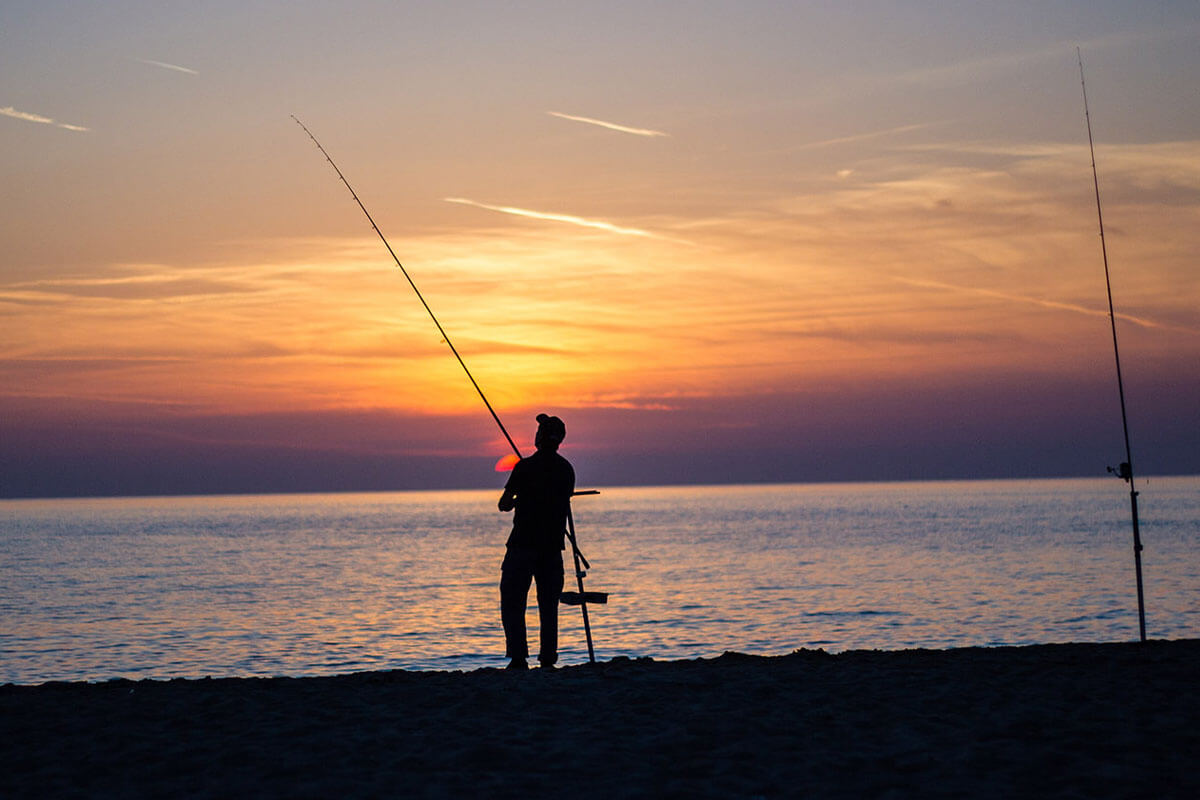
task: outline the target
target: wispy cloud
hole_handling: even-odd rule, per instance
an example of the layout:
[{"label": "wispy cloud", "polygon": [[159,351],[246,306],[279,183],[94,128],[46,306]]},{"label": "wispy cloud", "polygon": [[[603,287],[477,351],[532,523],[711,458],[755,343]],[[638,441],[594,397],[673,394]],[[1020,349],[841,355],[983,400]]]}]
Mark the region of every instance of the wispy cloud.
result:
[{"label": "wispy cloud", "polygon": [[77,297],[148,299],[159,299],[240,294],[258,291],[259,287],[237,280],[236,276],[211,270],[207,273],[193,269],[194,275],[171,270],[161,275],[125,275],[97,278],[55,278],[6,284],[0,284],[0,302],[19,302],[39,299],[59,301]]},{"label": "wispy cloud", "polygon": [[879,77],[882,83],[936,85],[948,82],[955,83],[978,79],[980,76],[1002,73],[1045,60],[1061,59],[1074,52],[1074,46],[1065,43],[1056,43],[1034,50],[983,55],[956,62],[895,72]]},{"label": "wispy cloud", "polygon": [[0,108],[0,114],[32,122],[47,124],[54,124],[53,119],[32,113],[19,111],[10,106],[8,107]]},{"label": "wispy cloud", "polygon": [[666,137],[671,134],[656,130],[630,127],[610,122],[582,116],[571,115],[555,111],[548,111],[547,114],[563,119],[597,126],[616,131],[644,137]]},{"label": "wispy cloud", "polygon": [[135,60],[141,63],[193,75],[197,75],[200,73],[193,69],[165,62],[150,59],[136,58]]},{"label": "wispy cloud", "polygon": [[[944,120],[933,122],[913,124],[808,142],[803,142],[789,146],[759,151],[755,151],[752,155],[756,157],[788,154],[838,145],[894,136],[939,125],[945,124]],[[840,173],[838,177],[846,177]]]},{"label": "wispy cloud", "polygon": [[85,131],[90,130],[86,127],[58,122],[51,118],[41,115],[29,112],[20,111],[10,106],[0,108],[0,115],[8,116],[13,118],[36,123],[51,125],[72,131]]},{"label": "wispy cloud", "polygon": [[[929,288],[968,294],[1035,305],[1050,309],[1071,311],[1076,313],[1107,318],[1110,314],[1105,310],[1087,307],[1081,305],[982,288],[961,286],[938,281],[893,277],[895,281],[920,288]],[[1167,330],[1196,334],[1200,332],[1193,328],[1163,324],[1152,320],[1121,313],[1116,313],[1115,317],[1145,328]]]},{"label": "wispy cloud", "polygon": [[693,244],[684,240],[675,239],[641,229],[619,226],[606,221],[589,219],[577,216],[537,211],[505,206],[490,205],[463,198],[449,198],[443,198],[447,202],[460,204],[511,215],[564,223],[601,230],[621,235],[643,237],[671,241],[686,244]]},{"label": "wispy cloud", "polygon": [[1200,31],[1200,25],[1191,24],[1168,29],[1162,28],[1149,30],[1120,32],[1083,41],[1067,40],[1050,43],[1044,46],[1015,52],[987,54],[952,63],[901,71],[879,77],[883,83],[926,84],[930,85],[977,80],[980,76],[1000,74],[1041,62],[1074,61],[1075,47],[1080,46],[1085,54],[1091,51],[1124,48],[1180,38],[1194,38]]},{"label": "wispy cloud", "polygon": [[790,149],[797,150],[812,149],[845,143],[856,142],[889,136],[924,129],[940,123],[919,123],[846,136],[833,138],[800,144]]}]

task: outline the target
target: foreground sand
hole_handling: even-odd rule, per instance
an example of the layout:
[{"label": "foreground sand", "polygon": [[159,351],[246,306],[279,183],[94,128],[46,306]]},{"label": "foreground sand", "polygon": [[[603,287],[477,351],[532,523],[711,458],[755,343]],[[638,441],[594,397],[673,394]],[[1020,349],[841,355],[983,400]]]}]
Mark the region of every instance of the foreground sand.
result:
[{"label": "foreground sand", "polygon": [[1167,642],[891,652],[863,651],[832,655],[810,650],[772,659],[729,654],[716,659],[674,662],[625,659],[549,672],[367,673],[332,678],[183,680],[0,687],[0,797],[698,797],[1200,797],[1200,640]]}]

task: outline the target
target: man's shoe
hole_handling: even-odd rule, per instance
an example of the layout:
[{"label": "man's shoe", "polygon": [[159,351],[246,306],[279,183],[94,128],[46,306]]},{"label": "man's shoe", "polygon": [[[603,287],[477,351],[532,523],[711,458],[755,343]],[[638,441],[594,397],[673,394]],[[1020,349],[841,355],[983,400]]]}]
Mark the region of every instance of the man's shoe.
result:
[{"label": "man's shoe", "polygon": [[527,660],[523,658],[513,658],[507,666],[506,669],[511,670],[528,670],[528,665]]}]

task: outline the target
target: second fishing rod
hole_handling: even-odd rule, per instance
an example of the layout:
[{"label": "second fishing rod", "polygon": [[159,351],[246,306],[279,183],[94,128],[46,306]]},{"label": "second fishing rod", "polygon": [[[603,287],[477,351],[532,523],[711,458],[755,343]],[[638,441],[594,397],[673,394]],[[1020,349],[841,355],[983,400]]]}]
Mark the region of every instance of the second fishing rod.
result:
[{"label": "second fishing rod", "polygon": [[1130,499],[1138,610],[1139,634],[1141,643],[1147,642],[1142,561],[1143,546],[1140,533],[1138,502],[1138,493],[1135,482],[1124,386],[1122,375],[1120,355],[1107,252],[1094,145],[1081,52],[1077,46],[1077,56],[1087,131],[1102,255],[1111,329],[1126,459],[1115,469],[1109,466],[1109,472],[1113,472],[1128,483]]}]

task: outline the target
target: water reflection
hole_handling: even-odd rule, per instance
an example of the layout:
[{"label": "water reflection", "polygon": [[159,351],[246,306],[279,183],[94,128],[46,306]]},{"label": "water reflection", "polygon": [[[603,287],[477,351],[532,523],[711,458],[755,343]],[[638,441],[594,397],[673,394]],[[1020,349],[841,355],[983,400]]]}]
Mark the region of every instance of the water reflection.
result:
[{"label": "water reflection", "polygon": [[[509,519],[494,510],[494,491],[390,494],[0,502],[5,535],[0,544],[7,582],[0,609],[8,624],[0,635],[0,681],[156,676],[323,674],[386,668],[470,668],[503,664],[497,584]],[[609,606],[594,609],[592,623],[600,657],[650,655],[657,658],[711,656],[726,650],[781,654],[798,647],[897,648],[1137,638],[1126,498],[1107,481],[1059,481],[639,489],[613,489],[575,502],[581,543],[594,565],[588,587],[613,593]],[[1147,602],[1152,637],[1200,635],[1200,479],[1156,479],[1145,503]],[[562,608],[562,662],[577,663],[587,659],[577,610]]]}]

